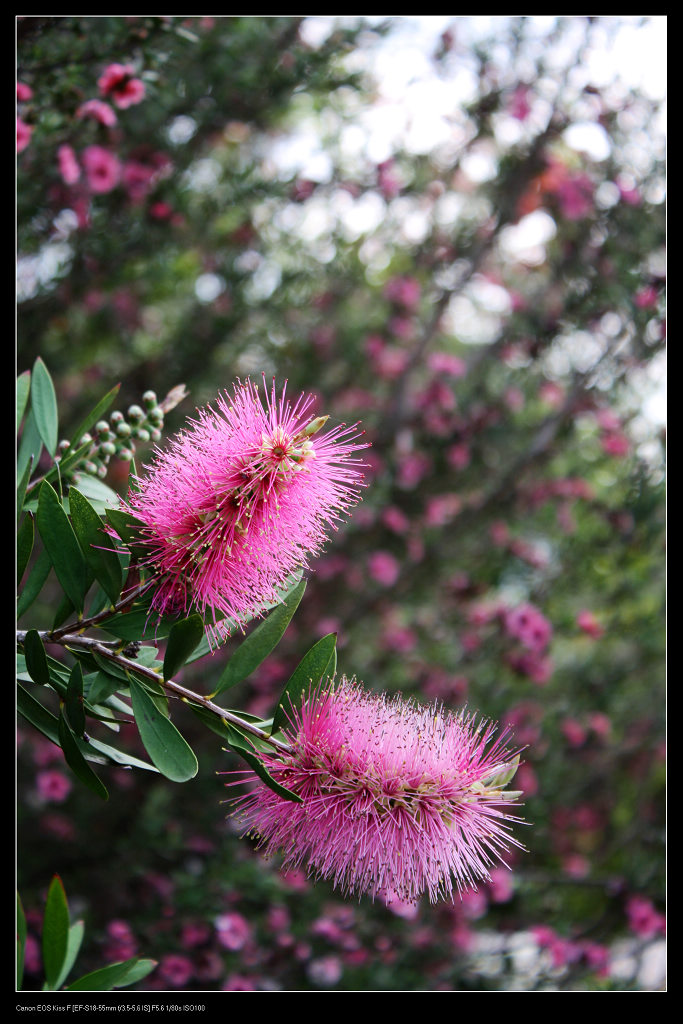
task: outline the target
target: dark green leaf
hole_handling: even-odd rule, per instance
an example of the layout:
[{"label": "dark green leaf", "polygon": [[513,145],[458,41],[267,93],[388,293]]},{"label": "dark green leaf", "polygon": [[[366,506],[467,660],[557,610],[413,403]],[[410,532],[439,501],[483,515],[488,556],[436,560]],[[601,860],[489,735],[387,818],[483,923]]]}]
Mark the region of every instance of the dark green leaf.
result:
[{"label": "dark green leaf", "polygon": [[157,960],[133,958],[126,961],[112,964],[89,973],[78,979],[66,987],[65,991],[109,991],[136,983],[148,975],[157,966]]},{"label": "dark green leaf", "polygon": [[120,596],[123,579],[121,565],[117,553],[111,549],[113,543],[103,531],[103,521],[80,491],[73,487],[69,491],[70,512],[73,528],[86,560],[95,576],[113,605]]},{"label": "dark green leaf", "polygon": [[26,491],[31,473],[33,464],[33,458],[31,457],[28,462],[18,483],[17,488],[16,506],[17,512],[17,521],[19,521],[24,508],[24,502]]},{"label": "dark green leaf", "polygon": [[70,921],[67,900],[63,885],[59,876],[55,874],[49,887],[43,920],[42,937],[42,956],[47,990],[54,991],[67,955]]},{"label": "dark green leaf", "polygon": [[255,670],[272,651],[283,635],[304,593],[306,581],[302,580],[256,629],[247,637],[234,653],[220,678],[214,697],[245,679]]},{"label": "dark green leaf", "polygon": [[97,404],[94,409],[86,415],[73,432],[71,440],[71,449],[80,446],[80,440],[90,429],[93,425],[103,418],[103,415],[113,402],[119,392],[121,384],[116,384]]},{"label": "dark green leaf", "polygon": [[162,639],[168,636],[171,629],[178,620],[165,617],[157,618],[155,613],[150,611],[146,606],[129,612],[115,615],[102,622],[101,628],[111,635],[128,642],[133,641]]},{"label": "dark green leaf", "polygon": [[24,960],[27,931],[26,919],[21,899],[17,892],[17,910],[16,914],[17,940],[16,988],[19,992],[23,979]]},{"label": "dark green leaf", "polygon": [[227,727],[232,736],[228,741],[231,749],[240,755],[263,782],[274,792],[283,799],[293,802],[302,803],[301,797],[280,784],[273,778],[256,755],[253,749],[243,737],[230,726]]},{"label": "dark green leaf", "polygon": [[69,681],[66,692],[65,707],[69,723],[76,736],[83,737],[85,729],[85,714],[83,702],[83,673],[80,663],[75,663],[71,671]]},{"label": "dark green leaf", "polygon": [[59,742],[64,754],[65,760],[76,776],[93,792],[104,800],[108,800],[108,793],[106,788],[99,778],[90,767],[82,753],[74,735],[68,725],[61,710],[58,721],[58,730]]},{"label": "dark green leaf", "polygon": [[31,385],[31,405],[40,437],[52,457],[56,452],[58,437],[58,413],[56,396],[52,379],[42,359],[38,357],[34,364]]},{"label": "dark green leaf", "polygon": [[43,549],[35,560],[25,584],[19,596],[16,611],[18,620],[24,614],[33,603],[41,591],[52,567],[51,559],[47,550]]},{"label": "dark green leaf", "polygon": [[17,379],[16,388],[16,430],[18,435],[22,420],[26,410],[31,382],[31,373],[27,370],[22,373]]},{"label": "dark green leaf", "polygon": [[32,516],[27,515],[22,522],[17,533],[17,587],[20,584],[27,566],[33,548],[34,536],[34,525]]},{"label": "dark green leaf", "polygon": [[82,495],[86,497],[100,516],[103,516],[108,508],[112,506],[118,506],[120,499],[119,495],[101,480],[97,477],[84,473],[78,478],[78,487]]},{"label": "dark green leaf", "polygon": [[107,507],[105,511],[105,515],[112,527],[133,555],[143,560],[149,552],[148,547],[140,542],[144,534],[145,525],[130,513],[119,508]]},{"label": "dark green leaf", "polygon": [[33,695],[18,682],[17,687],[17,710],[25,720],[54,743],[59,746],[58,737],[57,718],[37,700],[33,696]]},{"label": "dark green leaf", "polygon": [[26,661],[26,668],[33,681],[41,686],[50,685],[50,675],[46,652],[42,641],[36,629],[31,629],[26,634],[24,642],[24,653]]},{"label": "dark green leaf", "polygon": [[198,768],[197,760],[193,751],[170,720],[159,711],[151,697],[140,683],[131,676],[130,681],[130,690],[135,720],[144,746],[152,761],[161,773],[172,781],[181,782],[187,781],[196,775]]},{"label": "dark green leaf", "polygon": [[43,482],[40,488],[36,522],[45,547],[48,551],[58,579],[65,592],[79,613],[83,612],[85,595],[89,587],[91,579],[85,560],[71,525],[56,493],[49,483]]},{"label": "dark green leaf", "polygon": [[17,479],[22,478],[28,465],[32,461],[33,467],[37,466],[43,445],[32,409],[30,409],[24,421],[21,440],[19,447],[17,461]]},{"label": "dark green leaf", "polygon": [[205,634],[203,619],[199,614],[195,614],[174,624],[170,631],[163,666],[163,677],[165,681],[171,679],[176,672],[185,665],[186,661],[198,645]]},{"label": "dark green leaf", "polygon": [[272,732],[277,732],[287,724],[290,709],[319,684],[325,675],[333,675],[336,662],[336,653],[335,648],[337,635],[333,633],[322,637],[302,658],[287,683],[280,697],[273,719]]}]

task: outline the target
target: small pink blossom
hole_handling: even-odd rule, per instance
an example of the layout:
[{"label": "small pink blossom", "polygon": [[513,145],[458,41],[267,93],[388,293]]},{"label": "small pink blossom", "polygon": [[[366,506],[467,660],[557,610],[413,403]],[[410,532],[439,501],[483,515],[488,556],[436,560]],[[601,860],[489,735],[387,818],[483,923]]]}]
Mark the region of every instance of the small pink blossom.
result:
[{"label": "small pink blossom", "polygon": [[510,115],[521,122],[525,121],[528,117],[532,109],[529,98],[531,91],[527,85],[519,85],[510,98],[508,105],[508,111]]},{"label": "small pink blossom", "polygon": [[508,611],[505,616],[505,627],[510,636],[521,641],[524,646],[535,652],[542,652],[548,645],[552,636],[552,627],[550,623],[535,606],[527,603],[518,606]]},{"label": "small pink blossom", "polygon": [[104,126],[111,127],[117,123],[117,117],[115,112],[109,104],[97,99],[90,99],[82,104],[76,111],[76,116],[80,118],[92,118]]},{"label": "small pink blossom", "polygon": [[505,867],[502,866],[492,869],[488,885],[491,901],[494,903],[502,903],[507,902],[512,898],[514,891],[513,877],[511,871]]},{"label": "small pink blossom", "polygon": [[18,102],[25,102],[30,100],[33,96],[33,91],[30,86],[22,82],[16,82],[16,97]]},{"label": "small pink blossom", "polygon": [[123,65],[116,62],[107,66],[98,80],[98,87],[103,95],[110,96],[117,107],[123,109],[139,103],[145,98],[145,84],[139,79],[134,77],[135,71],[133,65]]},{"label": "small pink blossom", "polygon": [[327,987],[336,985],[341,979],[343,975],[343,964],[339,957],[334,955],[330,955],[311,960],[307,966],[306,971],[309,979],[316,985],[322,987]]},{"label": "small pink blossom", "polygon": [[65,184],[70,185],[74,184],[80,177],[81,172],[76,155],[71,146],[64,144],[59,147],[57,153],[60,174]]},{"label": "small pink blossom", "polygon": [[586,728],[579,722],[572,718],[565,718],[561,725],[561,730],[570,746],[575,747],[579,747],[584,744],[587,736]]},{"label": "small pink blossom", "polygon": [[637,895],[630,898],[627,904],[627,914],[630,929],[641,938],[648,939],[660,934],[664,934],[666,929],[665,916],[659,913],[649,899]]},{"label": "small pink blossom", "polygon": [[640,309],[646,309],[656,307],[658,300],[658,290],[650,284],[638,290],[634,296],[634,304]]},{"label": "small pink blossom", "polygon": [[227,978],[221,987],[221,991],[256,991],[257,986],[254,980],[250,977],[232,972]]},{"label": "small pink blossom", "polygon": [[234,912],[219,915],[214,922],[218,941],[223,948],[233,951],[242,949],[250,937],[251,931],[250,925],[241,914]]},{"label": "small pink blossom", "polygon": [[369,556],[368,563],[368,570],[372,579],[384,586],[392,586],[398,579],[400,572],[400,565],[395,557],[389,553],[384,551],[376,551]]},{"label": "small pink blossom", "polygon": [[123,166],[122,173],[122,183],[130,199],[134,202],[138,203],[144,200],[154,186],[156,174],[155,168],[136,161],[126,161]]},{"label": "small pink blossom", "polygon": [[583,609],[576,615],[576,624],[581,630],[594,639],[598,639],[603,636],[605,631],[603,626],[599,622],[595,616],[590,610]]},{"label": "small pink blossom", "polygon": [[426,890],[432,902],[476,885],[477,880],[488,879],[490,867],[517,841],[510,836],[511,823],[519,820],[508,812],[512,805],[500,791],[488,791],[487,782],[506,769],[515,755],[505,747],[506,731],[494,740],[493,724],[477,725],[472,714],[453,715],[437,707],[422,707],[399,698],[364,691],[359,684],[341,677],[329,691],[312,693],[294,713],[285,735],[291,752],[260,755],[270,775],[301,799],[298,803],[283,799],[249,770],[236,772],[237,779],[228,786],[248,782],[254,787],[237,801],[236,815],[269,855],[283,850],[285,870],[307,864],[311,875],[328,878],[346,894],[368,892],[373,898],[388,893],[398,899],[414,901]]},{"label": "small pink blossom", "polygon": [[414,310],[417,306],[419,302],[421,293],[421,288],[419,283],[415,278],[407,276],[399,276],[390,279],[384,287],[384,296],[391,301],[399,305],[408,310]]},{"label": "small pink blossom", "polygon": [[16,120],[16,152],[19,153],[26,149],[30,142],[33,129],[30,125],[26,124],[21,118],[17,117]]},{"label": "small pink blossom", "polygon": [[446,375],[455,378],[460,378],[466,375],[467,369],[467,365],[464,360],[450,353],[438,351],[430,354],[427,358],[427,364],[429,368],[433,373]]},{"label": "small pink blossom", "polygon": [[630,450],[630,442],[627,436],[621,432],[612,432],[604,434],[601,438],[600,442],[604,452],[608,455],[615,457],[622,457],[628,454]]},{"label": "small pink blossom", "polygon": [[67,797],[71,791],[72,787],[71,781],[61,772],[53,769],[49,769],[37,773],[36,782],[38,792],[42,799],[48,801],[56,803],[62,803]]},{"label": "small pink blossom", "polygon": [[177,954],[167,954],[161,958],[158,969],[160,975],[167,984],[173,988],[183,988],[193,976],[194,970],[192,962],[187,957]]},{"label": "small pink blossom", "polygon": [[115,154],[98,145],[90,145],[82,152],[81,157],[89,188],[95,193],[108,193],[119,184],[121,169],[119,161]]}]

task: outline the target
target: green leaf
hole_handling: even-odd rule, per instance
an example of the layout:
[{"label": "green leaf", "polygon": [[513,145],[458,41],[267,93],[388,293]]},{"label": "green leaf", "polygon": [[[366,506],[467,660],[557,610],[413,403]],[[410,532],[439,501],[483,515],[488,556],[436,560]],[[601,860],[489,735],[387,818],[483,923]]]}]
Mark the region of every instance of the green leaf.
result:
[{"label": "green leaf", "polygon": [[39,685],[50,686],[50,675],[46,652],[42,641],[36,629],[31,629],[26,634],[24,641],[24,651],[26,662],[26,668],[33,681]]},{"label": "green leaf", "polygon": [[118,506],[120,499],[119,495],[105,483],[97,477],[85,473],[79,476],[78,487],[82,495],[86,497],[91,503],[98,514],[103,516],[109,506]]},{"label": "green leaf", "polygon": [[18,599],[16,613],[19,620],[33,603],[43,588],[52,567],[52,561],[47,550],[43,549],[38,556],[31,570]]},{"label": "green leaf", "polygon": [[16,388],[16,431],[18,435],[22,420],[26,410],[30,390],[31,378],[31,373],[27,370],[22,373],[17,379]]},{"label": "green leaf", "polygon": [[282,692],[273,718],[272,733],[276,733],[288,723],[287,713],[290,706],[294,706],[300,699],[314,689],[325,675],[333,675],[336,664],[336,648],[337,633],[332,633],[323,637],[306,653],[297,666]]},{"label": "green leaf", "polygon": [[34,364],[31,385],[31,405],[40,437],[51,456],[55,455],[58,439],[58,413],[56,396],[52,379],[41,357],[38,357]]},{"label": "green leaf", "polygon": [[87,562],[112,604],[116,603],[120,595],[123,579],[121,564],[117,553],[111,549],[112,542],[103,531],[103,521],[89,502],[76,488],[72,487],[69,492],[69,500],[72,526]]},{"label": "green leaf", "polygon": [[55,989],[61,988],[72,969],[81,947],[84,935],[84,925],[83,921],[78,921],[70,926],[68,935],[66,956],[60,973],[55,985]]},{"label": "green leaf", "polygon": [[108,791],[95,772],[91,769],[79,747],[75,737],[68,725],[62,711],[60,711],[58,722],[58,732],[59,742],[64,754],[65,760],[76,776],[94,793],[104,800],[108,800]]},{"label": "green leaf", "polygon": [[55,991],[67,955],[70,923],[66,894],[60,877],[55,874],[49,887],[43,920],[42,937],[42,955],[47,990]]},{"label": "green leaf", "polygon": [[254,748],[249,746],[247,741],[228,724],[227,729],[232,735],[228,741],[230,748],[241,756],[260,779],[274,792],[283,799],[293,802],[302,803],[302,797],[278,783],[270,774],[254,752]]},{"label": "green leaf", "polygon": [[141,559],[150,553],[148,547],[140,542],[141,537],[145,535],[141,532],[145,529],[144,524],[130,513],[119,508],[107,507],[104,512],[110,524],[123,542],[133,555]]},{"label": "green leaf", "polygon": [[142,607],[129,612],[117,614],[102,622],[100,628],[111,635],[128,642],[133,641],[162,639],[168,636],[172,628],[178,620],[164,616],[157,618],[155,613],[150,611],[148,607]]},{"label": "green leaf", "polygon": [[48,482],[43,482],[40,488],[36,522],[45,547],[48,551],[58,579],[64,591],[80,615],[83,611],[85,595],[90,585],[91,576],[73,529],[56,493]]},{"label": "green leaf", "polygon": [[275,647],[283,635],[301,600],[306,586],[306,581],[302,580],[256,629],[249,635],[235,651],[220,678],[217,688],[212,696],[214,697],[245,679],[260,665]]},{"label": "green leaf", "polygon": [[33,547],[34,539],[34,525],[32,516],[27,515],[22,522],[17,532],[17,586],[21,585],[20,584],[29,561]]},{"label": "green leaf", "polygon": [[194,614],[176,623],[171,628],[163,664],[163,675],[164,681],[171,679],[176,672],[182,667],[201,641],[205,634],[203,619],[199,614]]},{"label": "green leaf", "polygon": [[103,415],[113,402],[122,386],[118,384],[111,389],[83,419],[74,430],[71,440],[71,448],[79,447],[81,437],[88,432],[93,425],[104,417]]},{"label": "green leaf", "polygon": [[66,987],[65,991],[107,991],[128,986],[145,978],[157,965],[157,961],[149,959],[133,958],[126,961],[112,964],[89,973],[78,979]]},{"label": "green leaf", "polygon": [[21,480],[31,460],[33,467],[37,466],[43,445],[32,408],[30,409],[25,419],[17,459],[17,478]]},{"label": "green leaf", "polygon": [[65,707],[70,725],[77,737],[83,737],[85,730],[85,714],[83,702],[83,674],[81,666],[77,661],[72,668],[66,692]]},{"label": "green leaf", "polygon": [[21,899],[17,892],[17,953],[16,976],[16,988],[18,992],[21,988],[23,979],[24,959],[27,934],[27,928],[26,919]]},{"label": "green leaf", "polygon": [[17,510],[17,521],[19,521],[24,509],[24,502],[27,488],[33,465],[33,457],[30,457],[17,486],[16,508]]},{"label": "green leaf", "polygon": [[141,739],[152,761],[161,773],[172,781],[184,782],[194,777],[198,770],[197,758],[191,748],[170,720],[161,713],[145,689],[138,681],[130,677],[130,690],[134,715]]}]

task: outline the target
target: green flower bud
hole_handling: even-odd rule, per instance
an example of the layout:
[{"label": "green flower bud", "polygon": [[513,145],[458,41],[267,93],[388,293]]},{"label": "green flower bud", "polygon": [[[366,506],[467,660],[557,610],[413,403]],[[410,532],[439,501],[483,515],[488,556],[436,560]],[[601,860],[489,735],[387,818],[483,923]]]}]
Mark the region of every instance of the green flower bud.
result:
[{"label": "green flower bud", "polygon": [[92,435],[86,432],[81,438],[79,442],[79,446],[87,444],[92,443],[93,439]]},{"label": "green flower bud", "polygon": [[149,409],[153,408],[157,403],[157,398],[156,393],[152,390],[148,390],[143,394],[142,399],[145,406]]},{"label": "green flower bud", "polygon": [[128,438],[131,434],[131,428],[129,424],[124,421],[119,422],[116,428],[116,435],[120,438]]},{"label": "green flower bud", "polygon": [[127,448],[120,448],[118,452],[118,458],[124,461],[131,461],[134,457],[133,451]]},{"label": "green flower bud", "polygon": [[137,422],[142,422],[145,418],[145,414],[141,407],[137,405],[131,405],[127,411],[128,419],[134,423]]},{"label": "green flower bud", "polygon": [[98,478],[103,479],[107,476],[107,466],[102,465],[98,467],[97,474]]},{"label": "green flower bud", "polygon": [[156,427],[163,426],[164,416],[163,410],[159,406],[155,406],[148,411],[147,418],[149,423]]},{"label": "green flower bud", "polygon": [[161,441],[162,434],[161,430],[153,427],[150,431],[150,436],[152,441],[157,442]]},{"label": "green flower bud", "polygon": [[58,450],[62,453],[66,452],[70,446],[70,441],[66,440],[59,441]]},{"label": "green flower bud", "polygon": [[150,440],[150,434],[148,430],[141,427],[136,427],[133,432],[133,436],[142,442],[146,442]]},{"label": "green flower bud", "polygon": [[106,441],[99,446],[98,453],[103,457],[110,457],[116,454],[116,445],[110,441]]},{"label": "green flower bud", "polygon": [[104,420],[100,420],[95,426],[95,430],[98,435],[108,435],[110,432],[110,427],[108,422]]},{"label": "green flower bud", "polygon": [[93,475],[97,475],[98,471],[98,465],[92,461],[89,460],[84,463],[84,469],[88,474]]},{"label": "green flower bud", "polygon": [[118,410],[111,413],[110,420],[112,424],[117,426],[124,422],[124,417],[122,413]]}]

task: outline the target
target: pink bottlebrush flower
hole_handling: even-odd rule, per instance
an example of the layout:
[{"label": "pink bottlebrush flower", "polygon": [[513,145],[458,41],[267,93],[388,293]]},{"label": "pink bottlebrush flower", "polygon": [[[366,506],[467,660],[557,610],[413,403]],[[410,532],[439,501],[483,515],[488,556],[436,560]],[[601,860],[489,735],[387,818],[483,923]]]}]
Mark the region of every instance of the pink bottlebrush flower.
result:
[{"label": "pink bottlebrush flower", "polygon": [[[355,427],[342,424],[325,433],[319,433],[327,418],[308,416],[313,397],[303,395],[293,404],[286,400],[285,388],[277,399],[274,382],[264,408],[257,386],[249,380],[217,399],[216,408],[206,407],[163,451],[157,450],[155,461],[128,497],[130,511],[145,524],[142,538],[150,550],[148,563],[161,577],[151,606],[160,613],[195,610],[240,622],[248,621],[279,599],[278,592],[294,573],[322,550],[328,534],[359,499],[363,465],[352,453],[366,447]],[[227,635],[228,627],[220,623],[208,630],[214,637]]]},{"label": "pink bottlebrush flower", "polygon": [[117,107],[124,109],[142,101],[145,95],[145,85],[140,79],[134,77],[135,70],[133,66],[114,63],[106,67],[98,81],[98,87],[103,95],[110,96]]},{"label": "pink bottlebrush flower", "polygon": [[425,707],[394,697],[364,691],[359,684],[342,677],[330,691],[312,693],[294,713],[285,733],[291,752],[259,755],[275,780],[301,797],[301,803],[284,800],[250,771],[235,772],[240,781],[255,783],[255,788],[237,800],[235,814],[269,856],[283,850],[285,871],[306,865],[310,876],[329,879],[346,894],[367,893],[373,898],[415,901],[426,891],[432,903],[489,878],[489,870],[511,846],[521,846],[510,834],[512,822],[521,820],[508,812],[517,794],[506,794],[502,789],[514,772],[516,755],[505,747],[506,731],[493,742],[494,724],[476,723],[474,715],[455,715],[435,706]]},{"label": "pink bottlebrush flower", "polygon": [[26,124],[21,118],[17,117],[16,120],[16,152],[19,153],[23,151],[29,145],[33,129],[30,125]]},{"label": "pink bottlebrush flower", "polygon": [[59,147],[57,152],[59,171],[63,181],[68,185],[74,184],[80,177],[80,168],[74,151],[71,146],[64,144]]},{"label": "pink bottlebrush flower", "polygon": [[115,154],[98,145],[92,145],[85,148],[81,154],[81,158],[90,190],[96,193],[108,193],[119,183],[121,170],[119,161]]},{"label": "pink bottlebrush flower", "polygon": [[115,112],[109,104],[97,99],[91,99],[80,105],[76,112],[76,116],[80,118],[90,117],[107,127],[111,127],[117,123],[117,117]]}]

